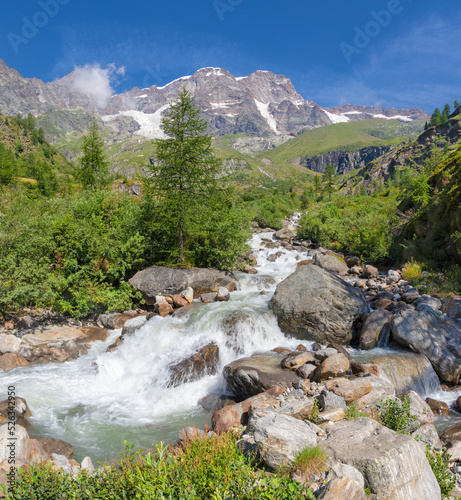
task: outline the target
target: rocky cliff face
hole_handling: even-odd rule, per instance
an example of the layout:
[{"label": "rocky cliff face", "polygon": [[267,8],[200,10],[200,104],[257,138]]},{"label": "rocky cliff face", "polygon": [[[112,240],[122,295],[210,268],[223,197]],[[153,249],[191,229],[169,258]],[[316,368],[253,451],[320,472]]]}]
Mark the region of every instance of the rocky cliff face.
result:
[{"label": "rocky cliff face", "polygon": [[362,168],[357,171],[357,176],[346,181],[342,186],[346,191],[350,191],[353,184],[357,187],[364,186],[369,193],[373,191],[373,181],[384,182],[392,176],[395,170],[405,166],[422,166],[436,154],[442,150],[446,143],[449,147],[461,140],[461,120],[459,116],[452,116],[448,122],[437,127],[433,127],[424,132],[414,141],[408,144],[385,153]]},{"label": "rocky cliff face", "polygon": [[380,147],[372,146],[352,151],[348,148],[341,148],[322,154],[314,156],[300,158],[299,164],[315,172],[323,173],[327,165],[333,165],[338,174],[346,174],[356,169],[364,167],[377,158],[393,149],[393,147],[389,146]]},{"label": "rocky cliff face", "polygon": [[[82,93],[74,87],[72,74],[54,82],[46,83],[40,80],[23,78],[18,72],[0,61],[0,110],[9,115],[32,113],[36,116],[51,114],[56,122],[56,111],[81,109],[93,115],[99,115],[107,126],[113,128],[115,132],[134,133],[150,138],[162,137],[161,120],[164,112],[184,84],[191,91],[210,126],[210,131],[216,135],[243,134],[250,136],[268,137],[284,135],[288,137],[297,135],[309,129],[343,121],[357,120],[379,117],[398,119],[405,122],[428,117],[422,110],[403,110],[346,106],[326,110],[313,102],[305,99],[297,92],[288,78],[265,71],[258,71],[246,77],[237,78],[225,70],[218,68],[202,68],[192,75],[180,78],[162,87],[153,86],[145,89],[134,88],[127,92],[113,96],[102,102],[89,95]],[[75,123],[60,123],[63,133],[75,130]],[[66,114],[60,114],[60,120],[65,119]]]}]

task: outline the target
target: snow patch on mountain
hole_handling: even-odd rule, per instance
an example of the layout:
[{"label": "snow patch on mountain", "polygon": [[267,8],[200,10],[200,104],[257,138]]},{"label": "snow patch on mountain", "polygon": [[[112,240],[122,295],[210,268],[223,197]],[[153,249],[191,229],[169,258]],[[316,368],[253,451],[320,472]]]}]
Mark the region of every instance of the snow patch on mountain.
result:
[{"label": "snow patch on mountain", "polygon": [[254,101],[259,111],[263,118],[264,118],[271,129],[273,131],[277,134],[279,133],[277,130],[277,125],[276,121],[273,116],[269,113],[268,106],[269,108],[269,103],[263,103],[255,99],[254,100]]},{"label": "snow patch on mountain", "polygon": [[122,116],[128,116],[132,118],[140,125],[140,129],[135,133],[151,139],[160,138],[165,138],[166,136],[161,127],[162,116],[164,111],[169,107],[169,103],[160,108],[154,113],[144,113],[143,111],[131,110],[123,111],[113,115],[106,115],[101,117],[105,124],[110,125],[111,122]]},{"label": "snow patch on mountain", "polygon": [[347,116],[334,114],[329,112],[324,109],[322,110],[332,122],[333,124],[340,123],[349,122],[350,120]]}]

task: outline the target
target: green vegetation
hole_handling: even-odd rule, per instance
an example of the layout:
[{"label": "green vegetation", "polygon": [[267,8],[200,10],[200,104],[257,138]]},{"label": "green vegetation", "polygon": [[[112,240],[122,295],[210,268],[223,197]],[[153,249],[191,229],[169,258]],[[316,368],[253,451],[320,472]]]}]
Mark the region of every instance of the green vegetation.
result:
[{"label": "green vegetation", "polygon": [[76,175],[84,188],[99,188],[107,185],[110,180],[108,163],[105,156],[103,148],[103,142],[100,136],[97,122],[94,120],[92,125],[89,127],[88,134],[83,138],[82,155],[79,161],[80,165]]},{"label": "green vegetation", "polygon": [[367,417],[369,416],[365,413],[361,412],[357,407],[357,405],[356,401],[352,401],[352,402],[347,403],[347,408],[345,412],[346,418],[348,420],[350,420],[361,417]]},{"label": "green vegetation", "polygon": [[321,476],[326,470],[328,457],[322,448],[319,445],[311,447],[306,447],[296,455],[292,468],[297,474],[301,474],[307,481],[311,480],[314,475]]},{"label": "green vegetation", "polygon": [[392,197],[345,196],[337,195],[331,201],[318,204],[311,207],[307,214],[302,217],[298,234],[302,238],[314,240],[323,246],[337,250],[347,250],[366,259],[377,261],[386,257],[392,242],[391,228],[395,218],[396,199]]},{"label": "green vegetation", "polygon": [[409,397],[405,395],[406,396],[401,396],[394,399],[390,398],[386,398],[386,400],[376,403],[376,407],[380,414],[380,419],[383,425],[400,434],[409,434],[418,417],[411,413],[410,405],[411,401]]},{"label": "green vegetation", "polygon": [[111,466],[92,474],[82,473],[74,478],[70,475],[54,471],[49,465],[34,465],[23,471],[16,481],[8,498],[18,500],[91,500],[95,499],[114,500],[143,500],[149,498],[188,500],[194,500],[238,498],[243,500],[260,499],[279,499],[294,500],[304,498],[314,500],[314,496],[306,487],[286,477],[270,476],[252,466],[236,448],[237,437],[232,432],[187,442],[180,448],[165,448],[159,444],[154,452],[144,453],[140,450],[134,453],[129,446],[121,457],[117,466]]},{"label": "green vegetation", "polygon": [[442,499],[448,498],[451,492],[456,485],[456,477],[449,471],[449,464],[451,456],[447,452],[445,447],[442,451],[431,451],[428,445],[426,445],[426,457],[429,463],[441,489]]}]

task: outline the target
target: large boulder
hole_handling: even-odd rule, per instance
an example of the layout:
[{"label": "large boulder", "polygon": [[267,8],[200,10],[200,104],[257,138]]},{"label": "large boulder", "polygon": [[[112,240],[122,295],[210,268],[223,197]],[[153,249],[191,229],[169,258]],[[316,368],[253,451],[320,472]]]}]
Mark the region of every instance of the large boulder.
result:
[{"label": "large boulder", "polygon": [[367,500],[367,496],[362,485],[358,482],[348,477],[343,476],[341,477],[337,477],[329,481],[321,491],[317,499],[320,500]]},{"label": "large boulder", "polygon": [[194,298],[198,298],[202,294],[212,292],[218,292],[221,287],[225,287],[228,291],[234,291],[236,288],[236,281],[234,277],[224,272],[213,269],[193,268],[170,268],[158,266],[153,266],[135,274],[129,281],[131,285],[140,291],[148,304],[155,304],[155,296],[162,295],[172,295],[179,294],[189,287],[193,288]]},{"label": "large boulder", "polygon": [[276,470],[282,467],[290,467],[293,463],[295,456],[305,448],[316,446],[317,442],[317,435],[306,423],[286,415],[270,413],[258,419],[254,425],[254,439],[257,445],[260,456],[268,467]]},{"label": "large boulder", "polygon": [[319,382],[332,378],[344,376],[350,368],[350,363],[346,356],[339,353],[335,353],[330,356],[323,361],[318,367],[315,372],[313,376],[314,381]]},{"label": "large boulder", "polygon": [[405,435],[400,435],[369,418],[358,418],[353,420],[339,422],[328,430],[326,440],[321,442],[321,446],[332,459],[353,466],[361,472],[365,480],[365,486],[380,499],[405,500],[437,500],[441,498],[440,488],[432,470],[421,447],[412,437]]},{"label": "large boulder", "polygon": [[354,323],[361,315],[367,311],[368,307],[360,291],[333,274],[317,266],[302,266],[277,286],[276,291],[270,302],[270,307],[277,317],[280,328],[286,333],[291,334],[297,338],[311,340],[326,344],[333,341],[343,345],[349,344],[355,333]]},{"label": "large boulder", "polygon": [[344,260],[340,257],[335,255],[326,255],[319,253],[315,255],[313,264],[320,267],[325,270],[333,273],[343,275],[347,274],[349,269],[347,265]]},{"label": "large boulder", "polygon": [[71,341],[86,343],[100,340],[101,341],[105,341],[109,335],[105,328],[89,327],[84,327],[56,326],[43,331],[36,331],[36,333],[24,335],[22,339],[23,344],[32,347],[44,347],[51,343],[63,343]]},{"label": "large boulder", "polygon": [[300,378],[292,370],[285,370],[281,368],[281,362],[284,357],[276,353],[267,353],[263,354],[258,354],[248,358],[242,358],[229,364],[224,367],[224,374],[227,384],[228,389],[241,399],[243,400],[277,386],[289,387]]},{"label": "large boulder", "polygon": [[25,357],[20,354],[14,353],[7,353],[0,356],[0,369],[7,371],[15,368],[29,365],[29,362],[25,358]]},{"label": "large boulder", "polygon": [[440,378],[446,382],[459,383],[461,371],[461,328],[455,321],[426,310],[419,311],[409,310],[403,310],[396,314],[391,321],[391,328],[394,339],[401,345],[426,356],[430,361]]},{"label": "large boulder", "polygon": [[212,375],[216,374],[219,360],[219,348],[215,343],[211,343],[199,349],[189,357],[169,367],[170,377],[169,385],[174,387],[184,383],[194,381],[199,379],[206,375]]}]

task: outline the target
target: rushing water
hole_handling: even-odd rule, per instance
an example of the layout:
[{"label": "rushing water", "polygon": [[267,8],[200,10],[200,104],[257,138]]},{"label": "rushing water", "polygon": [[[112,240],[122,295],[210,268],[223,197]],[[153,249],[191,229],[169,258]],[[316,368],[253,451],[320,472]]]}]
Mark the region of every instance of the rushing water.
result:
[{"label": "rushing water", "polygon": [[[238,273],[239,290],[232,293],[230,301],[207,304],[195,303],[187,315],[181,317],[153,318],[141,329],[123,343],[115,353],[105,353],[108,347],[121,332],[114,330],[105,342],[95,342],[89,354],[74,361],[19,368],[7,373],[0,374],[1,386],[5,393],[7,385],[15,385],[17,395],[26,398],[32,411],[30,434],[56,437],[75,445],[75,457],[78,461],[88,454],[95,460],[112,461],[122,449],[124,440],[138,447],[148,448],[161,441],[170,442],[177,438],[177,431],[182,427],[195,424],[201,426],[210,420],[198,403],[201,398],[211,393],[225,392],[225,384],[221,373],[224,365],[238,358],[279,346],[295,347],[300,341],[285,337],[267,306],[277,284],[296,269],[297,262],[306,258],[306,254],[279,248],[268,249],[261,245],[262,240],[273,240],[273,233],[261,233],[252,237],[251,244],[252,250],[258,261],[258,275]],[[169,365],[176,363],[212,341],[219,345],[220,363],[217,374],[175,387],[169,387]],[[424,395],[447,401],[452,407],[459,394],[442,392],[431,366],[424,361],[424,368],[411,387]],[[355,357],[364,360],[383,355],[390,356],[399,352],[387,349],[376,349],[369,352],[356,352]],[[453,413],[439,422],[442,427],[448,427],[460,415]],[[285,252],[274,262],[268,262],[268,256],[277,252]],[[0,394],[2,400],[7,394]]]},{"label": "rushing water", "polygon": [[[261,239],[272,239],[272,233],[263,233],[252,238],[251,245],[259,264],[257,275],[239,274],[239,290],[231,294],[231,299],[227,303],[195,304],[188,315],[181,317],[153,318],[133,336],[126,339],[116,352],[106,353],[107,346],[120,334],[120,330],[112,332],[107,342],[94,342],[89,355],[61,364],[36,365],[0,374],[1,387],[16,386],[16,394],[26,399],[33,413],[29,433],[63,439],[75,445],[75,458],[80,459],[87,455],[97,460],[113,460],[123,448],[124,439],[137,446],[151,447],[155,442],[176,440],[178,428],[193,424],[202,425],[210,419],[197,402],[207,394],[224,391],[225,387],[221,372],[224,365],[238,358],[282,345],[295,346],[300,342],[286,339],[268,308],[268,303],[277,284],[296,269],[298,252],[287,252],[273,263],[267,261],[267,256],[281,250],[261,248]],[[169,380],[168,366],[185,358],[211,341],[218,343],[220,355],[218,374],[176,387],[167,387]]]}]

